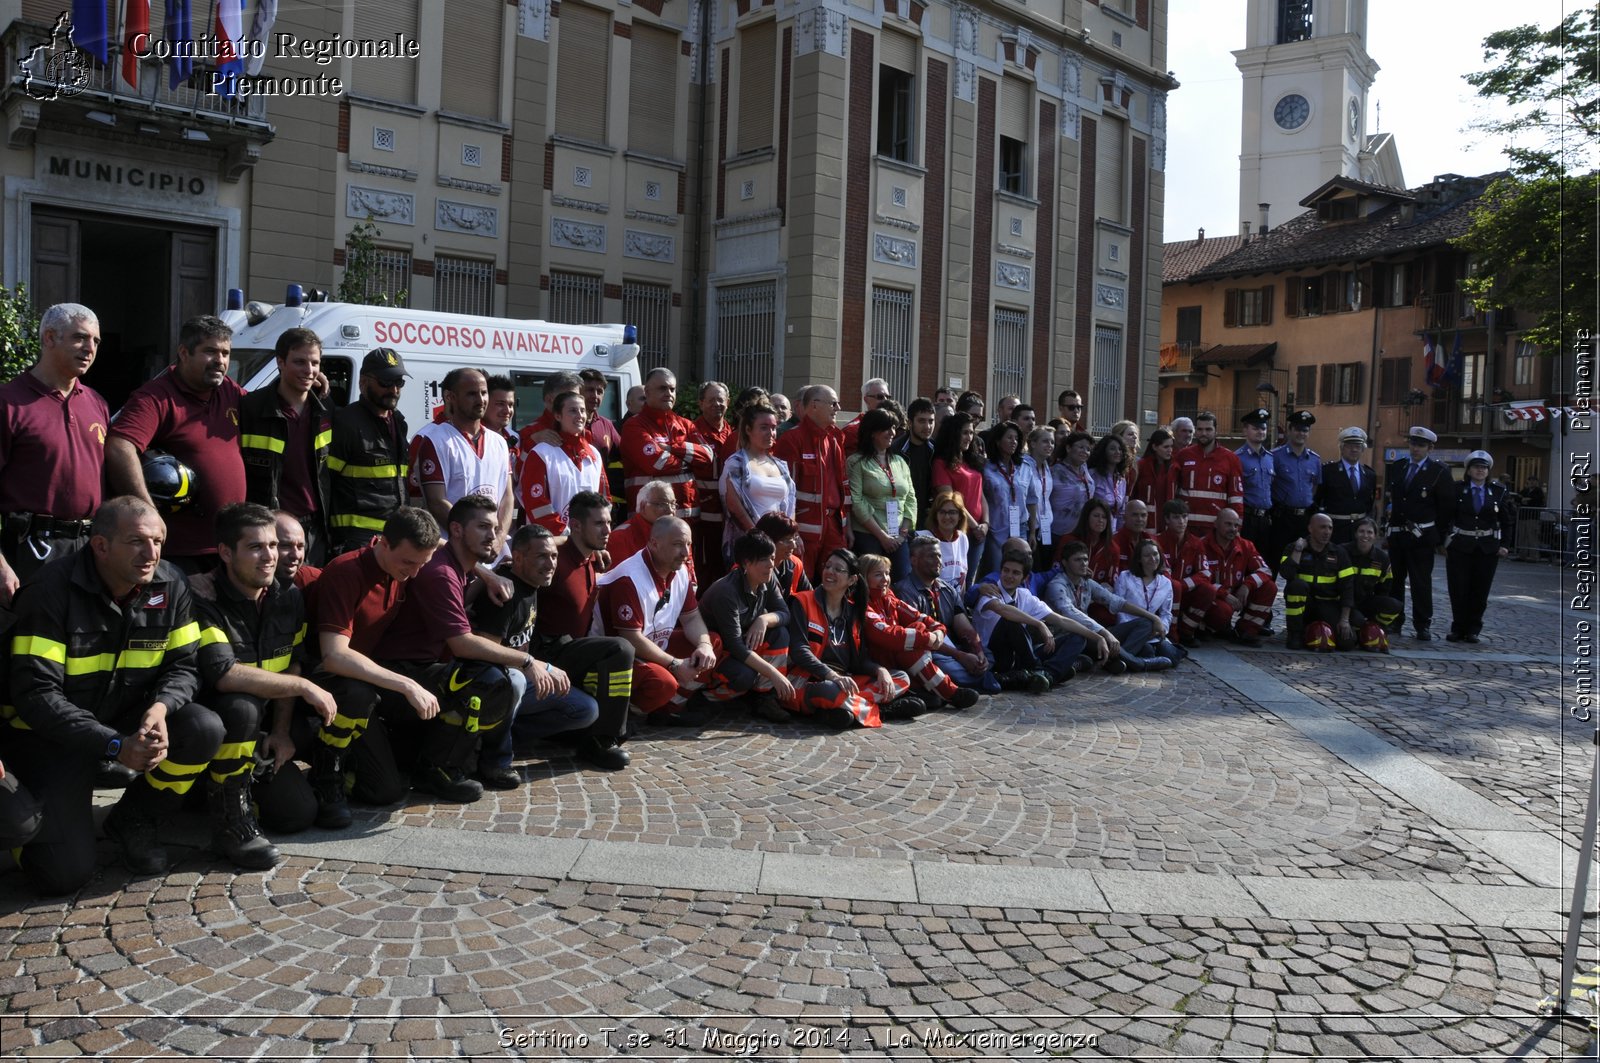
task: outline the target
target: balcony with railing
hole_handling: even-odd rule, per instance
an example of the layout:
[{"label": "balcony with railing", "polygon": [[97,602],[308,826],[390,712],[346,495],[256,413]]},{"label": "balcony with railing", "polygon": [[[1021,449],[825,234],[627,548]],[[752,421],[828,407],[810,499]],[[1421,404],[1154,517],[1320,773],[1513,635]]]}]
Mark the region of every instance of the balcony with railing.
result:
[{"label": "balcony with railing", "polygon": [[1471,295],[1457,290],[1435,292],[1425,296],[1423,301],[1427,311],[1427,329],[1444,329],[1481,327],[1487,323],[1487,312],[1478,310]]},{"label": "balcony with railing", "polygon": [[140,59],[137,69],[138,91],[121,81],[121,51],[113,46],[108,64],[101,64],[40,24],[15,20],[0,38],[0,59],[7,73],[0,83],[0,109],[5,115],[7,145],[12,148],[29,147],[41,127],[98,135],[111,131],[192,149],[208,150],[224,155],[223,175],[234,181],[257,159],[262,146],[274,137],[263,94],[232,99],[207,91],[215,67],[196,60],[191,76],[172,86],[167,65],[156,59]]}]

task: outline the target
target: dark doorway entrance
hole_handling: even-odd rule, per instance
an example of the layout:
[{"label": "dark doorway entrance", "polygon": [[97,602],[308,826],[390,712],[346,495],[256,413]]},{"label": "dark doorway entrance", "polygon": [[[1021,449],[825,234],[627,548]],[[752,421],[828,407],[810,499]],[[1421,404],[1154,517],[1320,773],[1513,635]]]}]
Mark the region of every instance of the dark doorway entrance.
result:
[{"label": "dark doorway entrance", "polygon": [[215,230],[162,223],[145,223],[118,216],[35,208],[32,219],[32,297],[39,310],[62,301],[80,302],[95,311],[100,323],[103,345],[87,379],[115,411],[131,392],[172,361],[178,327],[187,316],[215,312]]}]

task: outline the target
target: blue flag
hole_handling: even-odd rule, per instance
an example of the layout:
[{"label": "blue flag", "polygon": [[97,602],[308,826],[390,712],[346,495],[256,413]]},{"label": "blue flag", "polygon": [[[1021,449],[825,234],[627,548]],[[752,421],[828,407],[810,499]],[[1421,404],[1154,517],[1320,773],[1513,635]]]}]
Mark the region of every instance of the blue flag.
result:
[{"label": "blue flag", "polygon": [[108,7],[106,0],[71,0],[72,26],[71,40],[74,45],[93,56],[103,64],[109,62]]},{"label": "blue flag", "polygon": [[1455,335],[1451,356],[1444,370],[1442,385],[1448,387],[1460,384],[1464,371],[1464,356],[1461,333],[1458,329]]},{"label": "blue flag", "polygon": [[175,89],[192,75],[193,67],[193,47],[194,41],[190,5],[190,0],[166,0],[165,10],[166,14],[165,22],[167,37],[175,53],[170,60],[170,87]]}]

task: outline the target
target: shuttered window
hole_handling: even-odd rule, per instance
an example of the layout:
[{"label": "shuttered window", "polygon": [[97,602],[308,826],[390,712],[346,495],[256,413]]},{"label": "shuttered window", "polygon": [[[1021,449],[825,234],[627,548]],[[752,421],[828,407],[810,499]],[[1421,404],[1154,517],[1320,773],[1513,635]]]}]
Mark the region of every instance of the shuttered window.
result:
[{"label": "shuttered window", "polygon": [[768,20],[740,30],[738,117],[736,152],[740,154],[773,147],[775,73],[777,64],[776,46],[777,34],[776,21]]},{"label": "shuttered window", "polygon": [[908,35],[886,31],[879,37],[879,63],[905,73],[915,75],[917,71],[916,58],[916,41]]},{"label": "shuttered window", "polygon": [[1026,143],[1030,141],[1031,91],[1028,83],[1017,78],[1004,77],[1001,84],[1001,100],[1000,131],[1002,135]]},{"label": "shuttered window", "polygon": [[446,12],[442,50],[443,68],[441,103],[444,110],[494,120],[500,117],[501,49],[505,6],[493,0],[472,0],[472,2],[451,4]]},{"label": "shuttered window", "polygon": [[561,5],[559,16],[558,48],[552,51],[556,58],[556,107],[555,125],[556,133],[599,144],[606,143],[611,23],[610,13],[570,1]]},{"label": "shuttered window", "polygon": [[1316,405],[1318,401],[1318,367],[1313,365],[1304,365],[1297,367],[1296,388],[1294,399],[1297,405],[1302,408]]},{"label": "shuttered window", "polygon": [[[417,60],[395,58],[352,59],[352,84],[359,92],[379,98],[404,103],[416,103]],[[363,39],[392,40],[398,36],[413,40],[418,37],[418,0],[356,0],[356,23]]]},{"label": "shuttered window", "polygon": [[678,33],[636,22],[633,25],[630,88],[629,147],[638,151],[666,158],[682,157],[676,136],[677,98],[680,40]]},{"label": "shuttered window", "polygon": [[1100,117],[1100,129],[1097,140],[1095,203],[1097,215],[1103,219],[1120,223],[1125,222],[1125,204],[1127,197],[1128,178],[1126,169],[1124,145],[1126,122],[1110,115]]}]

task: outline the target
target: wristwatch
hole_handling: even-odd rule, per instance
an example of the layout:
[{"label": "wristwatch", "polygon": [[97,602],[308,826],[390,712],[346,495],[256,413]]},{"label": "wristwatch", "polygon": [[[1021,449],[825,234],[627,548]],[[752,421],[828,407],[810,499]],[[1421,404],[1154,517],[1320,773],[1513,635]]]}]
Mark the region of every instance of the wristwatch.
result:
[{"label": "wristwatch", "polygon": [[110,739],[106,746],[105,755],[105,759],[115,760],[119,755],[122,744],[122,736],[117,736]]}]

